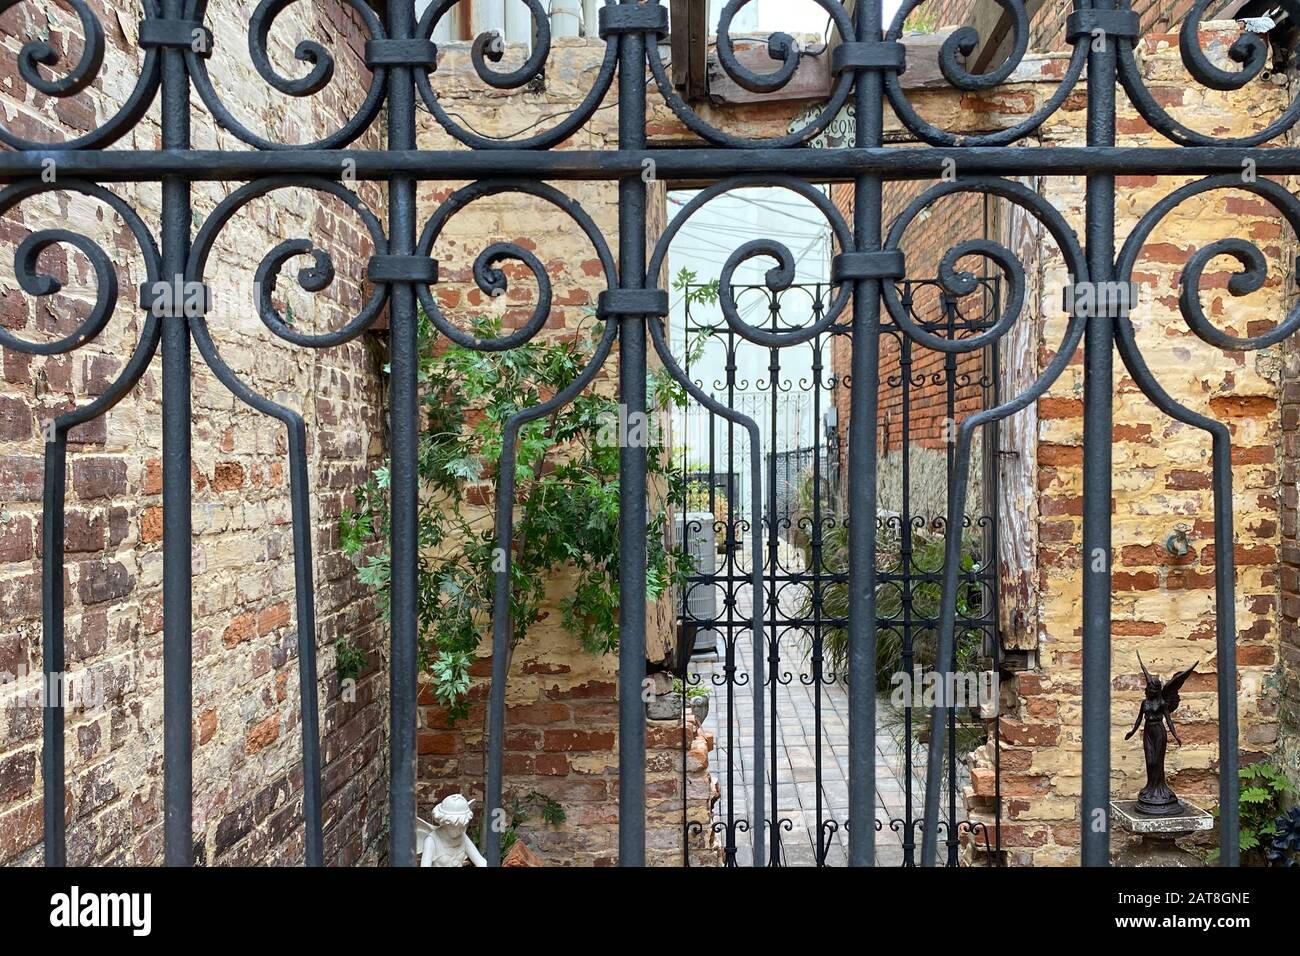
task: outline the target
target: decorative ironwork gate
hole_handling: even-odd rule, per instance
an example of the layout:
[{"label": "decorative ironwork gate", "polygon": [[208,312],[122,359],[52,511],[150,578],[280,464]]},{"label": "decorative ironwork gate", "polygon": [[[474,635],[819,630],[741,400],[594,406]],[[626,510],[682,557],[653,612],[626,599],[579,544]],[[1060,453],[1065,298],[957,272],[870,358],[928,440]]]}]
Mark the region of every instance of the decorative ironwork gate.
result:
[{"label": "decorative ironwork gate", "polygon": [[[720,837],[726,865],[741,865],[751,858],[737,836],[760,824],[748,817],[745,798],[753,775],[763,772],[771,797],[770,864],[842,863],[847,789],[840,767],[849,597],[845,537],[852,518],[852,497],[835,477],[841,473],[838,410],[847,406],[852,381],[836,373],[833,355],[849,353],[851,328],[839,321],[798,348],[757,348],[688,292],[683,324],[672,331],[694,386],[761,423],[764,433],[763,488],[731,480],[747,473],[748,453],[733,424],[699,405],[689,404],[673,430],[682,473],[692,487],[676,526],[691,556],[705,550],[681,594],[678,672],[684,717],[692,695],[707,696],[718,746],[720,797],[711,829]],[[876,747],[894,763],[877,774],[880,798],[889,812],[872,820],[877,831],[897,839],[892,847],[878,845],[876,863],[915,864],[920,829],[917,744],[928,732],[928,713],[911,698],[925,671],[933,674],[944,526],[942,481],[951,468],[959,396],[977,398],[979,407],[996,407],[999,361],[996,341],[978,358],[979,375],[958,367],[956,352],[922,363],[913,352],[926,353],[887,319],[880,327],[892,373],[880,378],[879,391],[899,419],[878,422],[880,456],[894,466],[877,477],[885,506],[876,517],[877,675],[881,696]],[[957,621],[962,671],[981,661],[988,676],[998,672],[996,470],[988,466],[972,513],[961,516],[963,541]],[[975,740],[992,743],[996,782],[1001,743],[995,720],[987,731],[973,700],[960,710],[967,743],[958,749],[958,708],[948,711],[948,749],[944,756],[942,836],[948,865],[957,865],[963,833],[972,835],[989,863],[1000,862],[1000,796],[995,783],[993,827],[959,818],[957,800],[967,750]],[[986,278],[966,296],[950,295],[937,280],[898,282],[900,300],[916,325],[951,342],[985,333],[999,315],[998,279]],[[775,291],[764,286],[734,286],[737,309],[766,315],[769,332],[817,324],[833,291],[815,283]],[[766,664],[767,727],[753,726],[742,696],[750,680],[752,592],[744,543],[751,535],[763,541],[766,620],[761,623]],[[926,449],[913,426],[914,398],[928,400],[942,427]],[[687,739],[682,742],[684,864],[705,826],[687,816]],[[768,735],[769,766],[753,767],[741,739],[750,732]],[[912,471],[919,467],[940,480],[923,495]],[[995,422],[986,424],[982,455],[997,447]],[[764,515],[760,527],[748,523],[757,501]],[[752,381],[745,370],[766,367],[766,378]]]},{"label": "decorative ironwork gate", "polygon": [[[576,222],[596,248],[607,286],[598,303],[607,328],[587,369],[566,393],[509,421],[497,529],[503,555],[510,555],[514,441],[522,427],[591,382],[617,342],[621,396],[630,414],[645,411],[647,353],[651,347],[697,402],[731,423],[750,448],[750,486],[763,487],[760,425],[695,387],[673,358],[663,325],[669,295],[656,285],[675,233],[703,201],[735,188],[774,184],[801,194],[824,214],[839,248],[824,314],[803,328],[772,331],[747,324],[734,307],[730,279],[740,261],[774,257],[773,284],[793,282],[793,256],[780,242],[759,239],[735,250],[723,277],[721,308],[729,328],[748,341],[774,349],[811,340],[847,320],[853,382],[877,380],[884,314],[914,343],[946,353],[982,348],[1005,333],[1025,302],[1024,272],[1010,251],[990,240],[961,243],[945,257],[940,281],[953,293],[968,283],[956,259],[983,255],[1003,272],[1005,307],[989,330],[954,342],[910,319],[896,283],[906,275],[900,237],[923,210],[944,196],[970,192],[1001,198],[1039,221],[1061,252],[1074,285],[1128,282],[1144,239],[1169,211],[1187,198],[1221,188],[1245,189],[1274,205],[1293,227],[1300,226],[1300,201],[1263,176],[1300,173],[1300,153],[1291,148],[1260,148],[1296,124],[1299,104],[1257,134],[1216,138],[1181,126],[1144,87],[1133,56],[1140,30],[1129,0],[1075,0],[1066,31],[1073,50],[1058,88],[1035,114],[1006,130],[965,138],[934,127],[910,105],[899,78],[906,69],[901,24],[921,0],[907,0],[887,26],[878,0],[861,0],[852,14],[837,0],[819,0],[837,34],[831,96],[802,130],[755,142],[715,128],[676,93],[655,40],[669,29],[662,3],[608,2],[598,13],[606,55],[584,103],[550,130],[512,141],[491,140],[465,128],[441,106],[429,83],[439,61],[430,35],[458,0],[435,0],[417,21],[413,0],[388,0],[382,19],[364,0],[347,0],[370,32],[365,53],[374,75],[362,107],[339,131],[305,147],[271,142],[250,131],[224,106],[204,64],[215,38],[204,24],[207,0],[141,0],[143,63],[133,91],[116,115],[81,137],[52,147],[2,129],[0,211],[42,192],[71,189],[112,205],[127,223],[148,265],[140,340],[121,376],[96,401],[54,419],[45,437],[43,668],[50,674],[63,669],[63,503],[68,429],[106,411],[133,387],[161,348],[164,525],[165,853],[168,864],[191,863],[191,685],[190,346],[238,397],[285,424],[289,434],[302,692],[307,861],[322,859],[319,738],[316,724],[312,587],[302,418],[246,389],[216,355],[201,306],[191,311],[157,289],[176,278],[202,287],[214,236],[249,199],[289,183],[337,197],[359,212],[375,243],[368,271],[378,290],[344,329],[314,337],[293,330],[262,296],[257,309],[272,331],[297,346],[322,347],[359,334],[387,306],[392,328],[392,449],[391,860],[414,861],[417,606],[416,308],[421,303],[444,335],[474,348],[505,350],[535,335],[546,319],[543,305],[520,330],[485,342],[445,321],[430,293],[439,276],[429,250],[449,217],[475,196],[507,192],[539,197]],[[1213,437],[1222,863],[1238,863],[1237,734],[1230,447],[1227,427],[1180,406],[1148,372],[1128,318],[1075,308],[1053,358],[1029,388],[962,422],[954,444],[946,514],[963,515],[975,433],[1043,396],[1082,342],[1085,352],[1082,862],[1106,865],[1109,824],[1112,365],[1116,348],[1130,375],[1164,413]],[[847,499],[848,822],[872,820],[875,803],[876,649],[879,631],[876,527],[877,497],[877,390],[853,388],[845,472]],[[621,458],[621,526],[619,855],[623,866],[644,863],[644,708],[646,451],[627,446]],[[1224,348],[1252,349],[1278,342],[1300,326],[1300,311],[1258,337],[1236,338],[1213,329],[1196,297],[1202,271],[1213,256],[1228,255],[1243,265],[1236,288],[1257,288],[1265,275],[1262,253],[1243,239],[1222,239],[1195,253],[1183,276],[1182,312],[1197,335]],[[68,0],[86,37],[81,58],[62,80],[41,75],[58,57],[44,42],[28,42],[18,55],[21,78],[47,97],[67,97],[88,88],[103,61],[104,28],[85,0]],[[1248,33],[1231,48],[1239,73],[1216,68],[1198,46],[1196,26],[1212,0],[1197,0],[1182,29],[1182,58],[1197,81],[1215,90],[1239,89],[1266,69],[1267,44]],[[299,44],[310,75],[287,81],[268,62],[268,35],[289,0],[261,0],[250,19],[248,44],[260,75],[287,95],[311,94],[328,82],[332,60],[318,43]],[[509,572],[497,580],[486,812],[500,807]],[[44,711],[46,862],[64,862],[63,712],[53,699]],[[1150,209],[1116,255],[1115,178],[1118,173],[1198,176]],[[19,244],[16,271],[27,293],[48,295],[58,284],[35,270],[39,251],[57,242],[83,250],[104,289],[113,289],[114,263],[92,240],[67,230],[46,228]],[[790,81],[798,61],[791,37],[772,37],[773,71],[755,74],[735,57],[728,28],[746,0],[729,0],[718,25],[720,65],[748,91],[773,91]],[[1008,62],[987,74],[972,75],[958,62],[970,32],[953,34],[939,54],[943,75],[960,90],[983,91],[1007,79],[1025,54],[1030,29],[1022,0],[1004,0],[1015,22]],[[477,73],[496,88],[516,88],[532,80],[551,52],[549,24],[540,0],[525,0],[534,19],[535,51],[518,71],[494,72],[497,46],[482,36],[472,52]],[[618,182],[621,224],[616,256],[582,208],[547,182],[576,179]],[[664,181],[712,182],[649,250],[645,234],[648,170]],[[1070,149],[1021,145],[1075,90],[1087,69],[1087,145]],[[952,661],[957,628],[962,528],[948,523],[935,659]],[[930,736],[921,863],[935,863],[948,713],[939,707]],[[1082,244],[1060,214],[1017,177],[1086,176],[1086,226]],[[650,84],[707,148],[647,148],[647,95]],[[618,148],[554,150],[593,116],[617,84]],[[1121,84],[1143,119],[1178,148],[1116,147],[1116,89]],[[103,295],[90,316],[66,339],[38,346],[0,329],[4,347],[51,355],[73,350],[103,329],[115,297]],[[546,302],[550,283],[535,256],[515,244],[484,251],[475,278],[486,292],[502,282],[496,263],[512,258],[533,272]],[[243,152],[192,149],[191,92],[214,121],[254,148]],[[160,241],[108,183],[161,183]],[[213,180],[243,182],[196,234],[192,232],[191,185]],[[902,179],[940,180],[887,225],[881,221],[883,184]],[[416,220],[416,183],[423,180],[474,182],[449,198],[423,227]],[[131,131],[157,98],[161,105],[161,149],[107,149]],[[853,145],[841,150],[803,150],[850,103],[857,114]],[[467,150],[416,149],[417,101]],[[747,539],[754,622],[767,622],[763,538]],[[340,182],[348,176],[387,184],[386,223]],[[749,673],[755,726],[764,726],[768,661],[756,645]],[[852,182],[855,201],[851,223],[809,182]],[[874,826],[848,830],[848,862],[871,865],[876,841]],[[924,147],[884,149],[885,103]],[[292,239],[263,259],[267,278],[313,246]],[[388,136],[384,149],[348,148],[381,117]],[[765,864],[773,847],[768,828],[750,830],[753,863]],[[758,774],[750,798],[750,820],[768,819],[769,796]],[[299,278],[312,291],[325,286],[330,264],[317,253],[319,267]],[[485,856],[497,862],[501,834],[489,826]],[[763,734],[754,734],[752,762],[767,763]],[[764,527],[760,501],[753,501],[750,527]],[[57,163],[57,184],[42,178]]]}]

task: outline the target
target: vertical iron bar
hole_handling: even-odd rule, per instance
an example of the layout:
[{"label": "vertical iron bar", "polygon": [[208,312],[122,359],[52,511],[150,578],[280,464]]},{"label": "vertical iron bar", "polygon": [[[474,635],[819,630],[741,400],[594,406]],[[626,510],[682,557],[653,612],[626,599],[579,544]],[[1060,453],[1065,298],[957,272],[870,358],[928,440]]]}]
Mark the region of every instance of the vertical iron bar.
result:
[{"label": "vertical iron bar", "polygon": [[[733,484],[728,505],[726,584],[724,598],[727,616],[726,637],[726,658],[724,670],[728,704],[727,737],[727,842],[724,848],[724,864],[738,866],[736,838],[737,828],[734,798],[735,777],[734,773],[736,737],[735,732],[736,708],[735,695],[737,666],[736,659],[737,624],[735,611],[737,590],[740,585],[738,576],[739,544],[737,532],[738,515],[744,513],[738,508],[736,490],[730,476],[736,474],[735,465],[736,447],[734,422],[727,418],[727,445],[726,458],[729,484]],[[727,407],[734,407],[736,391],[736,336],[728,324],[726,377],[727,389]],[[747,808],[748,817],[753,821],[752,808]],[[743,787],[743,769],[740,781]]]},{"label": "vertical iron bar", "polygon": [[[857,506],[849,508],[850,576],[849,640],[849,866],[874,866],[875,845],[876,603],[876,548],[877,476],[876,429],[878,407],[880,292],[878,279],[855,281],[853,298],[852,343],[852,390],[849,444],[849,470],[853,499]],[[854,245],[859,254],[881,249],[882,178],[878,175],[858,175],[854,184]],[[855,92],[856,130],[856,148],[880,147],[883,142],[883,83],[880,71],[871,70],[858,73]],[[880,0],[865,0],[856,7],[856,41],[864,43],[881,41],[882,10]]]},{"label": "vertical iron bar", "polygon": [[[1000,769],[1001,754],[1000,715],[1001,700],[1000,565],[999,561],[1000,533],[999,519],[1001,476],[1001,424],[995,419],[986,426],[984,438],[986,473],[985,509],[990,518],[985,556],[990,606],[984,613],[990,634],[994,680],[993,691],[997,696],[993,724],[994,746],[994,845],[996,863],[1001,864],[1001,792]],[[1000,338],[985,349],[985,363],[993,370],[986,380],[985,409],[995,408],[1002,403],[1001,344]],[[1000,314],[1001,306],[997,279],[993,279],[989,294],[991,306],[986,312],[984,319],[986,325]]]},{"label": "vertical iron bar", "polygon": [[[623,439],[620,450],[619,589],[619,866],[645,866],[645,709],[642,699],[646,646],[647,450]],[[619,36],[619,145],[621,150],[644,149],[646,132],[645,34],[630,32]],[[643,289],[646,282],[646,218],[648,185],[637,175],[619,181],[619,276],[622,289]],[[639,315],[620,318],[619,394],[629,423],[646,415],[646,319]]]},{"label": "vertical iron bar", "polygon": [[[390,845],[390,866],[415,866],[415,778],[418,610],[418,491],[417,446],[418,440],[417,325],[413,286],[395,282],[390,294],[392,471],[391,478]],[[388,149],[397,151],[416,148],[414,92],[411,67],[394,65],[389,71],[388,112]],[[389,184],[389,253],[398,256],[413,254],[415,239],[415,180],[408,176],[393,176]],[[411,0],[388,0],[388,36],[400,39],[412,36],[414,11]],[[499,836],[485,817],[488,862],[495,865]],[[498,801],[493,800],[492,764],[489,759],[486,813],[499,804],[499,767],[496,779]],[[497,686],[497,662],[494,655],[493,687]],[[499,723],[493,723],[491,733],[501,734]]]},{"label": "vertical iron bar", "polygon": [[[770,401],[770,449],[767,454],[769,487],[768,491],[769,511],[766,528],[769,571],[764,574],[764,583],[771,582],[770,621],[770,637],[768,648],[770,717],[768,723],[770,738],[769,768],[771,778],[769,783],[773,813],[770,843],[769,865],[780,866],[783,858],[779,804],[778,758],[780,751],[779,703],[778,696],[780,682],[778,678],[780,661],[779,634],[779,523],[782,517],[778,500],[777,452],[780,446],[778,438],[779,430],[780,362],[778,349],[769,349]],[[770,294],[770,326],[774,331],[779,328],[779,307],[775,292]],[[756,768],[756,778],[765,770],[760,763]],[[756,736],[762,730],[761,726],[755,726]]]},{"label": "vertical iron bar", "polygon": [[[1109,844],[1111,571],[1113,364],[1113,318],[1093,311],[1086,319],[1084,366],[1083,504],[1082,669],[1082,726],[1081,863],[1086,867],[1108,866]],[[1103,34],[1089,43],[1087,91],[1088,114],[1086,140],[1087,147],[1113,147],[1115,140],[1116,39]],[[1086,251],[1089,274],[1094,290],[1111,281],[1114,270],[1114,215],[1115,181],[1113,173],[1093,173],[1088,177],[1086,192]],[[1114,0],[1101,0],[1100,7],[1114,8]]]},{"label": "vertical iron bar", "polygon": [[[948,750],[947,754],[948,788],[947,865],[955,868],[958,862],[958,847],[960,835],[957,828],[956,809],[957,778],[956,767],[956,706],[947,709],[948,733]],[[956,353],[948,352],[945,356],[944,375],[945,379],[946,451],[946,474],[952,475],[955,449],[956,403],[958,368]],[[948,339],[957,340],[958,301],[945,291],[941,297]],[[949,672],[955,678],[957,670],[957,647],[961,632],[955,630],[958,640],[954,640]],[[949,513],[946,520],[960,529],[964,526],[964,514]],[[949,693],[956,685],[955,680],[945,685],[945,693]]]},{"label": "vertical iron bar", "polygon": [[65,666],[64,622],[64,562],[66,471],[66,433],[56,425],[45,445],[44,468],[42,581],[43,687],[43,730],[42,773],[44,792],[44,864],[50,867],[66,865],[64,700],[63,681]]},{"label": "vertical iron bar", "polygon": [[306,446],[306,429],[302,416],[295,416],[287,425],[290,466],[292,528],[294,541],[301,735],[303,752],[303,811],[305,831],[305,859],[308,866],[323,866],[322,785],[316,650],[316,631],[311,537],[312,533]]},{"label": "vertical iron bar", "polygon": [[[910,688],[916,686],[914,652],[915,628],[913,618],[916,583],[913,579],[914,555],[911,497],[911,392],[913,384],[913,343],[909,335],[899,334],[901,405],[901,498],[900,521],[901,624],[902,632],[901,662]],[[910,695],[904,708],[904,728],[903,739],[906,800],[903,835],[903,866],[915,866],[915,835],[916,821],[913,807],[914,773],[912,744],[914,715],[913,700]],[[913,315],[913,290],[911,282],[904,282],[903,308]]]},{"label": "vertical iron bar", "polygon": [[1239,764],[1235,603],[1235,559],[1232,508],[1232,467],[1230,434],[1224,426],[1213,432],[1212,460],[1215,510],[1216,636],[1217,703],[1219,731],[1220,845],[1219,866],[1234,867],[1240,866],[1239,821]]},{"label": "vertical iron bar", "polygon": [[[811,589],[812,631],[811,661],[814,712],[813,717],[815,829],[816,866],[826,866],[827,843],[823,825],[822,685],[824,637],[822,619],[823,591],[822,524],[822,487],[823,477],[821,463],[823,451],[822,402],[823,351],[833,340],[830,335],[816,337],[812,343],[811,381],[813,392],[812,423],[813,433],[812,482],[812,525],[810,529],[808,570],[812,573],[808,585]],[[812,310],[814,322],[822,316],[821,291],[818,287]]]},{"label": "vertical iron bar", "polygon": [[[187,319],[176,308],[164,319],[161,337],[162,359],[162,477],[163,511],[164,751],[165,861],[168,866],[192,865],[192,577],[190,332]],[[165,281],[179,282],[184,274],[189,251],[191,221],[190,184],[183,176],[167,176],[162,179],[162,274]],[[182,49],[167,46],[162,50],[161,103],[162,147],[183,151],[190,146],[189,84]],[[164,0],[164,17],[178,20],[183,17],[184,0]]]},{"label": "vertical iron bar", "polygon": [[[700,623],[690,610],[689,602],[693,587],[699,586],[691,576],[682,587],[677,642],[679,659],[675,661],[675,670],[681,682],[681,719],[684,728],[687,720],[690,662],[694,652]],[[688,461],[690,446],[690,418],[688,405],[683,419],[685,435],[681,453],[681,475],[684,492],[681,507],[681,538],[675,545],[689,555],[695,555],[690,543],[690,505],[691,479]],[[687,761],[690,742],[683,731],[680,742],[682,817],[682,866],[690,868],[690,836],[688,772]],[[682,328],[684,351],[683,368],[688,379],[691,373],[691,322],[689,293],[684,303],[684,317]],[[712,474],[708,474],[710,505],[712,500]],[[695,568],[696,573],[702,572],[703,568]],[[708,425],[712,428],[712,415]],[[673,327],[669,324],[670,335]]]}]

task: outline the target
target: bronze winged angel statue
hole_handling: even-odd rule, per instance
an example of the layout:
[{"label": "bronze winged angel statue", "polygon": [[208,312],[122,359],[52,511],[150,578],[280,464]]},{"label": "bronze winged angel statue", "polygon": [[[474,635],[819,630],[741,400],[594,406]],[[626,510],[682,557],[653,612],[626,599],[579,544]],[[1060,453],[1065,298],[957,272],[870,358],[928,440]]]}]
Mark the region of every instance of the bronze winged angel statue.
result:
[{"label": "bronze winged angel statue", "polygon": [[1138,660],[1146,681],[1145,694],[1135,724],[1124,739],[1131,739],[1145,719],[1143,745],[1147,777],[1146,785],[1139,793],[1136,809],[1141,814],[1166,816],[1180,814],[1184,808],[1166,781],[1164,765],[1169,734],[1181,746],[1171,715],[1177,709],[1179,702],[1178,692],[1200,662],[1171,677],[1166,683],[1148,673],[1139,653]]}]

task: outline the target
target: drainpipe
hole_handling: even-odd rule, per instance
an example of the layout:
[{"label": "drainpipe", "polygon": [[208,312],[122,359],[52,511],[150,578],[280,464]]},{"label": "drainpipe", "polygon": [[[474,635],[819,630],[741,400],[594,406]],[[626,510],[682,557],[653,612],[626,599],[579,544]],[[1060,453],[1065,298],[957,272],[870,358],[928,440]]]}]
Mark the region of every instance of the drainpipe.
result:
[{"label": "drainpipe", "polygon": [[[584,12],[581,0],[551,0],[550,9],[550,17],[552,33],[554,37],[578,37],[581,33],[582,17]],[[593,31],[596,14],[593,10],[589,12],[588,27],[589,33]],[[594,3],[588,5],[594,7]]]},{"label": "drainpipe", "polygon": [[508,43],[520,43],[525,46],[527,53],[531,54],[533,37],[533,19],[528,5],[521,0],[504,0],[504,13],[505,23],[504,36]]},{"label": "drainpipe", "polygon": [[[471,34],[476,37],[486,32],[495,31],[504,39],[508,39],[506,10],[507,0],[474,0],[471,10],[472,24]],[[517,5],[516,0],[509,0],[509,6]]]},{"label": "drainpipe", "polygon": [[598,37],[598,9],[602,4],[602,0],[582,0],[582,36],[589,38]]}]

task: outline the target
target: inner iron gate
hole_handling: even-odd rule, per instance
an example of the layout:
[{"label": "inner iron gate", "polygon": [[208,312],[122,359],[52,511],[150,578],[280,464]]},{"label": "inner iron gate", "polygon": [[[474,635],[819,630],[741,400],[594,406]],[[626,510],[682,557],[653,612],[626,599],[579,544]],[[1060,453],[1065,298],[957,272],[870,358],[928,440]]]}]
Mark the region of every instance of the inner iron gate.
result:
[{"label": "inner iron gate", "polygon": [[[707,828],[717,836],[726,866],[751,865],[751,848],[738,836],[760,823],[750,818],[746,800],[755,774],[763,772],[772,809],[767,820],[771,865],[844,865],[847,850],[846,703],[849,496],[844,486],[839,409],[849,406],[850,377],[835,373],[851,344],[850,327],[839,321],[808,341],[782,349],[758,347],[729,327],[721,313],[687,292],[682,325],[671,329],[685,369],[697,388],[757,421],[764,432],[763,487],[748,484],[750,450],[733,423],[695,402],[673,420],[677,464],[688,491],[675,531],[695,566],[680,597],[677,678],[682,688],[682,717],[695,708],[718,745],[710,764],[719,779],[718,799],[708,823],[689,818],[688,739],[682,739],[683,865]],[[974,354],[940,353],[915,345],[895,322],[882,324],[881,404],[877,590],[878,756],[877,865],[916,865],[929,714],[912,692],[933,675],[946,517],[943,482],[952,465],[954,426],[965,412],[997,406],[1000,364],[997,341]],[[948,712],[939,834],[946,865],[958,866],[963,842],[973,845],[979,863],[1001,862],[1000,734],[995,716],[1000,653],[997,592],[997,423],[989,422],[973,452],[982,472],[972,511],[959,519],[962,529],[955,672],[984,671],[983,694]],[[953,342],[990,330],[1001,309],[998,278],[989,276],[964,297],[948,294],[937,279],[898,282],[899,298],[918,327]],[[741,313],[767,316],[759,326],[774,333],[816,324],[825,313],[832,289],[811,283],[775,291],[765,286],[733,286],[734,300]],[[767,727],[755,726],[749,699],[752,597],[747,541],[756,536],[763,545]],[[983,748],[994,773],[986,820],[967,820],[958,803],[974,748]],[[769,763],[756,769],[743,742],[750,732],[768,736]],[[756,529],[746,520],[758,498],[764,523]]]},{"label": "inner iron gate", "polygon": [[[205,285],[214,237],[249,199],[288,185],[338,197],[359,214],[374,242],[367,270],[375,291],[350,323],[320,336],[295,331],[264,297],[253,305],[270,330],[296,347],[327,347],[362,333],[385,308],[391,325],[392,557],[391,600],[391,862],[411,865],[414,855],[417,657],[417,306],[422,305],[441,333],[471,348],[505,350],[533,337],[545,323],[551,282],[537,257],[517,243],[493,245],[480,256],[474,276],[484,294],[503,287],[502,261],[519,263],[539,285],[538,309],[518,331],[484,342],[448,321],[436,306],[433,243],[446,221],[477,195],[512,192],[549,202],[588,234],[606,286],[598,301],[606,330],[574,388],[508,421],[496,527],[502,555],[510,556],[515,442],[522,426],[589,385],[618,345],[618,384],[628,413],[644,415],[650,349],[699,404],[729,422],[748,451],[749,488],[764,488],[763,432],[758,421],[697,388],[673,357],[664,324],[670,296],[660,284],[670,245],[691,206],[649,247],[646,178],[706,186],[701,201],[744,186],[780,186],[803,196],[825,216],[837,249],[823,315],[795,329],[771,330],[748,323],[736,310],[729,281],[741,261],[775,259],[770,285],[793,283],[794,255],[776,240],[740,245],[724,270],[720,307],[730,331],[761,348],[811,341],[839,324],[850,347],[850,424],[841,461],[847,548],[846,699],[847,858],[850,865],[872,865],[877,846],[877,644],[881,637],[877,551],[879,391],[860,384],[878,381],[886,316],[914,344],[947,354],[982,349],[1007,333],[1026,303],[1026,275],[1013,251],[989,239],[956,244],[940,262],[939,281],[954,295],[969,283],[956,261],[981,256],[1000,272],[1002,311],[988,330],[955,341],[911,319],[897,284],[907,276],[902,233],[937,200],[963,192],[996,198],[1039,222],[1074,285],[1128,283],[1144,241],[1173,207],[1199,194],[1232,188],[1255,194],[1300,228],[1300,202],[1267,177],[1300,174],[1300,151],[1282,141],[1300,114],[1294,103],[1264,130],[1241,136],[1203,134],[1175,121],[1145,86],[1134,57],[1141,31],[1129,0],[1075,0],[1066,20],[1071,53],[1056,87],[1030,117],[993,133],[963,136],[935,127],[915,110],[899,78],[909,67],[899,36],[919,0],[906,0],[888,25],[879,0],[815,0],[830,20],[832,90],[802,129],[757,141],[719,130],[678,95],[661,52],[669,15],[662,2],[605,2],[597,19],[606,53],[584,102],[552,127],[504,142],[470,131],[438,101],[439,55],[430,37],[458,0],[436,0],[417,18],[413,0],[345,0],[364,24],[370,78],[363,104],[337,131],[310,145],[271,141],[250,130],[225,106],[205,60],[215,46],[246,43],[260,77],[286,95],[313,95],[330,82],[333,60],[323,45],[307,39],[296,47],[310,74],[290,81],[271,66],[267,40],[289,0],[259,0],[245,36],[211,35],[206,0],[139,0],[139,77],[117,113],[75,139],[49,145],[0,128],[0,211],[57,189],[81,192],[116,208],[147,264],[138,344],[119,376],[95,401],[57,416],[46,429],[43,564],[43,664],[47,678],[64,668],[64,490],[69,429],[107,411],[134,387],[161,351],[165,859],[174,866],[192,863],[191,347],[238,397],[285,424],[289,437],[301,678],[306,860],[321,863],[320,755],[304,422],[301,416],[252,392],[220,361],[206,322],[223,318],[205,295],[184,303],[156,292],[159,280]],[[1025,387],[961,421],[954,438],[945,515],[966,515],[976,434],[1036,401],[1084,347],[1082,682],[1081,862],[1104,867],[1109,847],[1111,510],[1114,355],[1161,412],[1206,432],[1213,440],[1217,686],[1222,865],[1238,864],[1238,768],[1231,461],[1228,428],[1177,403],[1148,370],[1129,319],[1075,308],[1051,357]],[[620,455],[620,532],[619,859],[627,867],[645,863],[645,789],[646,449],[625,446]],[[1227,255],[1242,265],[1234,289],[1254,290],[1264,280],[1263,253],[1243,238],[1223,238],[1196,252],[1182,276],[1181,312],[1198,336],[1220,347],[1243,351],[1277,343],[1300,327],[1300,310],[1253,338],[1229,337],[1212,326],[1199,300],[1201,274],[1211,258]],[[27,41],[19,53],[20,78],[47,99],[77,95],[95,81],[103,61],[105,27],[86,0],[68,0],[86,37],[79,60],[53,80],[58,55],[42,40]],[[1267,43],[1248,33],[1232,46],[1233,70],[1213,65],[1199,45],[1197,28],[1212,0],[1196,0],[1182,25],[1181,54],[1194,80],[1213,90],[1239,90],[1266,70]],[[490,819],[501,805],[509,569],[496,582],[485,812]],[[101,290],[116,289],[116,262],[92,238],[51,227],[19,243],[15,265],[24,292],[49,296],[59,283],[36,269],[40,251],[55,244],[76,246],[91,262]],[[53,694],[44,711],[45,856],[50,865],[64,863],[64,711]],[[956,88],[978,94],[1011,77],[1028,48],[1029,24],[1023,0],[998,0],[1013,20],[1010,58],[988,74],[968,74],[959,58],[970,32],[953,35],[938,54],[942,75]],[[746,0],[729,0],[717,25],[719,65],[738,85],[758,93],[787,86],[799,62],[791,37],[773,35],[771,70],[757,73],[737,60],[728,30]],[[950,715],[942,705],[931,716],[917,862],[938,863],[942,790]],[[949,521],[945,531],[935,661],[949,672],[960,633],[962,521]],[[517,71],[498,70],[494,38],[480,36],[471,57],[478,76],[501,90],[530,84],[552,54],[549,21],[541,0],[524,0],[533,18],[534,51]],[[1150,209],[1116,252],[1116,175],[1173,176],[1186,182]],[[618,183],[620,229],[613,248],[580,205],[551,184],[568,180]],[[1032,136],[1082,85],[1086,69],[1086,146],[1044,148]],[[1086,180],[1083,238],[1024,180],[1068,175]],[[69,353],[101,332],[117,301],[105,293],[74,333],[56,342],[34,344],[0,328],[4,348],[45,354]],[[333,275],[329,257],[307,239],[293,239],[261,261],[268,287],[292,257],[313,254],[317,265],[298,274],[303,289],[319,293]],[[769,633],[765,541],[753,533],[745,541],[752,597],[750,631]],[[651,149],[646,129],[650,95],[707,145]],[[1169,146],[1116,146],[1116,97],[1121,84],[1134,109]],[[761,637],[746,661],[754,730],[768,727],[769,666]],[[116,183],[161,183],[161,211],[152,229],[113,188]],[[241,184],[196,232],[190,187],[213,180]],[[933,181],[893,222],[882,222],[882,187],[895,180]],[[572,139],[616,91],[617,145]],[[848,108],[855,114],[851,144],[841,149],[803,149]],[[155,103],[162,134],[159,149],[109,148],[133,132]],[[415,190],[419,182],[471,183],[455,192],[422,223]],[[417,102],[462,148],[417,149]],[[748,821],[776,821],[780,809],[758,773],[746,795]],[[739,832],[756,866],[780,854],[775,825]],[[194,121],[220,126],[248,149],[193,149]],[[388,209],[382,219],[349,188],[351,180],[383,184]],[[848,220],[811,183],[850,183],[854,208]],[[885,105],[919,145],[885,148]],[[757,768],[769,765],[767,735],[755,731],[746,755]],[[501,833],[489,826],[484,856],[499,863]],[[387,134],[383,148],[351,148],[370,130]],[[755,497],[744,520],[764,529],[763,502]]]}]

